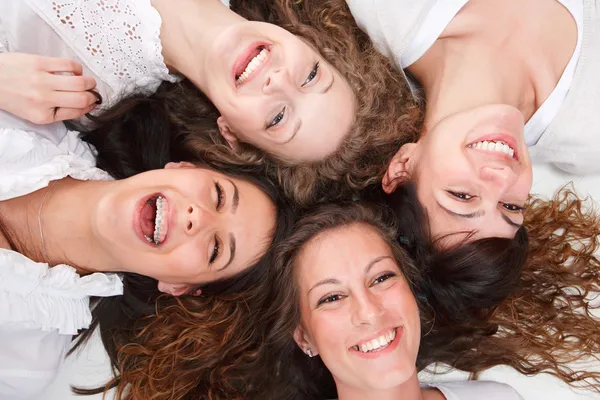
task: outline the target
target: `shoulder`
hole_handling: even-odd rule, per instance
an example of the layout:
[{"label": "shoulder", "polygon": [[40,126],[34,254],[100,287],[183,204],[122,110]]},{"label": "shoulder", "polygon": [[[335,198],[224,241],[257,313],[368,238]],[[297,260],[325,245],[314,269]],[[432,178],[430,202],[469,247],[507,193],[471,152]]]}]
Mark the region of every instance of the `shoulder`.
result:
[{"label": "shoulder", "polygon": [[433,4],[435,0],[423,0],[419,1],[409,0],[346,0],[349,7],[359,27],[367,33],[380,52],[388,56],[399,57],[418,29],[422,21]]},{"label": "shoulder", "polygon": [[487,400],[522,400],[522,398],[515,389],[508,385],[503,383],[490,381],[456,381],[458,382],[436,383],[428,385],[436,388],[445,395],[448,400],[478,400],[484,398]]},{"label": "shoulder", "polygon": [[0,177],[0,201],[30,193],[47,185],[50,181],[70,176],[77,179],[90,180],[106,180],[111,178],[105,172],[97,169],[93,148],[78,138],[78,132],[68,131],[61,122],[53,125],[43,126],[23,126],[4,124],[0,129],[0,169],[2,173]]}]

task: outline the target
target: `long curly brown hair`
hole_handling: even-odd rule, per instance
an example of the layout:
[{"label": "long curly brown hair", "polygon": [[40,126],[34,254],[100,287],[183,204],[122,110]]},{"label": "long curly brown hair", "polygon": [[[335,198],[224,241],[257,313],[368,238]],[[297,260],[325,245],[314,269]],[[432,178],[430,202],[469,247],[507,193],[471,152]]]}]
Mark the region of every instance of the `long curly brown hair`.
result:
[{"label": "long curly brown hair", "polygon": [[[366,34],[358,28],[344,0],[232,0],[232,9],[246,18],[277,24],[303,39],[318,50],[327,61],[337,69],[348,82],[356,98],[355,120],[340,149],[320,162],[292,165],[246,143],[241,143],[239,151],[233,152],[220,133],[216,122],[220,113],[205,95],[188,80],[176,84],[164,82],[154,94],[141,93],[131,96],[117,106],[104,112],[113,119],[129,119],[140,110],[151,108],[157,112],[144,116],[149,124],[168,125],[170,130],[199,158],[214,165],[249,165],[266,167],[267,173],[281,185],[286,195],[302,207],[331,199],[348,197],[365,187],[380,181],[391,159],[402,144],[416,140],[421,126],[421,109],[414,100],[407,84],[394,67],[391,61],[376,50]],[[116,123],[113,129],[122,129]]]},{"label": "long curly brown hair", "polygon": [[600,262],[597,255],[600,238],[600,217],[596,212],[590,199],[584,200],[578,197],[572,188],[564,187],[549,202],[536,197],[530,200],[525,216],[525,224],[529,232],[529,250],[527,260],[518,286],[512,295],[498,307],[486,323],[460,328],[452,342],[444,344],[442,340],[430,344],[438,349],[422,359],[423,366],[435,361],[441,361],[463,370],[476,374],[490,367],[502,364],[511,366],[520,372],[529,375],[545,372],[554,375],[567,383],[600,391],[600,372],[586,369],[586,362],[597,359],[600,349],[600,319],[592,313],[599,305],[594,299],[600,291]]},{"label": "long curly brown hair", "polygon": [[[424,298],[423,281],[415,290],[422,314],[423,336],[418,362],[419,370],[437,361],[476,374],[495,365],[510,365],[525,374],[550,373],[568,383],[587,386],[600,392],[600,373],[572,364],[600,353],[600,321],[590,314],[593,308],[587,296],[600,290],[600,263],[594,252],[599,249],[600,219],[593,209],[570,190],[564,188],[553,200],[532,199],[526,212],[526,224],[530,233],[528,257],[520,279],[507,281],[514,290],[498,305],[473,318],[436,315],[430,297],[437,294],[439,302],[445,296],[439,287]],[[273,359],[272,344],[274,336],[284,341],[283,330],[290,334],[288,343],[294,346],[287,319],[276,321],[279,332],[273,329],[273,308],[291,306],[289,285],[280,287],[266,280],[252,289],[232,298],[187,298],[166,308],[159,307],[156,315],[140,321],[130,342],[121,346],[118,353],[119,378],[112,382],[118,385],[118,399],[230,399],[267,398],[265,390],[273,384],[278,363],[286,366],[286,377],[296,361],[296,357]],[[332,389],[325,379],[314,391]],[[310,366],[309,375],[315,382],[315,366]],[[291,391],[290,381],[280,383]],[[448,310],[464,310],[470,307],[453,307]],[[464,321],[460,325],[447,321]],[[465,293],[474,292],[472,286]]]}]

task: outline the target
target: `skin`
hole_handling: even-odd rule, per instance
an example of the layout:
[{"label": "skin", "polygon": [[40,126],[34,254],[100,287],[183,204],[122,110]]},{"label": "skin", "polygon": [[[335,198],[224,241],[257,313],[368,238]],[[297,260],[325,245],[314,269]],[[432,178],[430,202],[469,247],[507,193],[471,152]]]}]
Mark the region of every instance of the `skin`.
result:
[{"label": "skin", "polygon": [[[354,96],[350,87],[335,68],[326,62],[321,55],[306,43],[286,30],[271,24],[248,21],[233,12],[216,0],[179,0],[177,6],[166,0],[153,0],[153,4],[162,16],[161,39],[165,61],[170,69],[186,76],[207,95],[221,113],[218,123],[219,129],[232,148],[237,149],[239,141],[249,143],[289,163],[303,163],[321,160],[335,151],[346,136],[354,116]],[[237,84],[234,69],[240,59],[245,59],[248,49],[255,49],[258,44],[268,48],[268,56],[253,74],[241,84]]]},{"label": "skin", "polygon": [[[300,295],[301,323],[293,335],[297,343],[306,353],[309,348],[313,354],[320,357],[332,374],[341,400],[364,399],[435,399],[440,393],[436,390],[420,390],[415,364],[420,341],[420,321],[416,301],[387,244],[373,229],[365,225],[355,224],[322,233],[307,243],[299,254],[295,266],[295,277]],[[397,330],[397,346],[388,346],[392,351],[372,353],[367,357],[351,347],[379,336],[393,328]],[[340,248],[348,249],[339,253]]]},{"label": "skin", "polygon": [[[22,197],[0,202],[0,217],[8,229],[24,246],[23,254],[36,261],[43,262],[37,217],[44,195],[49,191],[42,211],[42,224],[50,265],[65,264],[77,266],[79,273],[115,271],[136,273],[158,279],[158,290],[175,295],[186,293],[197,284],[229,277],[252,265],[267,249],[275,223],[275,207],[265,193],[250,183],[185,163],[170,163],[162,170],[149,171],[124,180],[110,181],[79,181],[68,178],[58,181],[55,185]],[[168,199],[170,215],[167,239],[161,245],[150,244],[136,233],[135,228],[140,204],[155,193],[160,193]],[[222,187],[221,204],[217,210],[218,197],[215,183]],[[235,238],[235,254],[230,262],[232,240],[231,236]],[[234,206],[234,188],[238,189],[238,205]],[[219,253],[211,263],[216,242]]]},{"label": "skin", "polygon": [[[530,0],[471,0],[459,12],[438,39],[422,57],[406,69],[422,84],[427,100],[424,132],[417,143],[403,146],[390,166],[383,182],[384,189],[389,192],[395,188],[390,182],[411,179],[418,184],[418,195],[428,212],[433,235],[438,237],[448,233],[476,231],[472,239],[491,236],[513,237],[517,229],[508,226],[503,215],[520,224],[523,216],[510,214],[501,209],[501,203],[523,204],[531,185],[531,165],[523,139],[523,125],[543,103],[555,87],[572,55],[577,41],[576,25],[570,13],[558,1]],[[471,129],[485,119],[497,121],[480,129],[480,133],[497,134],[499,129],[516,138],[521,166],[503,164],[482,156],[475,160],[463,146]],[[441,211],[434,201],[440,199],[440,193],[449,188],[459,189],[475,198],[461,204],[453,199],[445,200],[449,209],[466,213],[476,209],[486,212],[483,218],[457,218]],[[445,243],[452,244],[465,238],[463,234],[445,239]],[[439,145],[431,144],[432,140],[440,140]],[[517,123],[516,111],[522,115]],[[443,152],[443,144],[450,146]]]},{"label": "skin", "polygon": [[[532,185],[532,172],[531,163],[523,135],[523,116],[517,109],[503,105],[489,105],[454,114],[441,121],[417,143],[405,144],[394,158],[383,181],[384,189],[389,193],[393,192],[399,183],[411,176],[417,183],[417,194],[429,217],[432,237],[445,237],[443,243],[449,245],[465,239],[465,234],[453,234],[457,232],[476,232],[471,239],[486,237],[514,237],[523,220],[523,208]],[[467,147],[497,133],[501,134],[505,141],[514,140],[518,161],[504,154]]]}]

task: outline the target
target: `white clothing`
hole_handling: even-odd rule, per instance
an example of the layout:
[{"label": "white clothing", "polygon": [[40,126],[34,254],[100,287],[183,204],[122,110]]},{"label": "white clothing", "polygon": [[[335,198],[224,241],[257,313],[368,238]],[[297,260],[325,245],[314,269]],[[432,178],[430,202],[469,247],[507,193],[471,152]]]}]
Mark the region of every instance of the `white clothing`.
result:
[{"label": "white clothing", "polygon": [[164,62],[159,34],[162,21],[160,15],[151,5],[149,0],[105,0],[100,3],[95,0],[0,0],[0,28],[4,33],[4,45],[9,52],[18,52],[73,59],[84,65],[84,74],[95,78],[98,90],[108,105],[120,97],[137,89],[152,94],[163,80],[176,81],[178,78],[170,74]]},{"label": "white clothing", "polygon": [[[30,398],[40,393],[53,379],[70,344],[73,335],[89,326],[91,319],[89,296],[110,296],[122,294],[122,284],[118,275],[97,273],[80,277],[71,266],[61,265],[50,268],[44,263],[37,263],[18,253],[7,249],[0,249],[0,399]],[[56,126],[56,132],[61,125],[63,132],[53,140],[19,128],[19,120],[0,111],[0,197],[0,201],[28,194],[47,186],[50,181],[70,176],[82,180],[101,180],[112,179],[103,171],[95,168],[94,154],[89,146],[78,139],[76,132],[68,132],[62,123]]]},{"label": "white clothing", "polygon": [[[597,110],[600,102],[600,9],[600,0],[557,0],[566,7],[577,23],[578,38],[576,48],[555,89],[525,126],[526,139],[533,160],[539,162],[549,162],[570,173],[585,174],[600,170],[600,114]],[[423,55],[466,2],[465,0],[424,0],[420,1],[406,0],[346,0],[359,26],[367,33],[380,51],[394,60],[398,67],[405,68]]]},{"label": "white clothing", "polygon": [[561,107],[571,87],[574,78],[575,70],[580,57],[583,32],[583,0],[558,0],[571,14],[576,22],[578,35],[576,46],[573,54],[555,88],[549,96],[527,122],[524,129],[525,141],[528,146],[534,146],[539,140],[558,114]]},{"label": "white clothing", "polygon": [[454,382],[432,383],[425,386],[428,387],[437,388],[448,400],[523,400],[521,396],[509,385],[502,383],[490,381],[458,381]]}]

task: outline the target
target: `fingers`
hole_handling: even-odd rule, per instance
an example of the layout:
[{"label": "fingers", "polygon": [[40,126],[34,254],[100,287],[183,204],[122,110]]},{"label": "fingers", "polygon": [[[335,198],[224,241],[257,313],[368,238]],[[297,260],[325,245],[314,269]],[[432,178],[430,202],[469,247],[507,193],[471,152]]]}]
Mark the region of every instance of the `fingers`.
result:
[{"label": "fingers", "polygon": [[83,109],[77,108],[65,108],[61,107],[56,109],[54,115],[54,121],[61,121],[79,118],[90,112],[95,108],[95,103],[94,105]]},{"label": "fingers", "polygon": [[97,105],[97,97],[92,93],[87,91],[83,92],[54,92],[52,103],[55,107],[64,108],[86,109],[86,108]]},{"label": "fingers", "polygon": [[49,84],[51,89],[57,91],[80,92],[84,92],[88,90],[92,89],[96,87],[96,81],[93,77],[87,76],[78,76],[56,75],[49,75]]},{"label": "fingers", "polygon": [[38,61],[39,63],[38,67],[49,72],[69,72],[75,75],[82,75],[83,71],[83,68],[81,64],[73,60],[69,59],[49,57],[39,57]]}]

